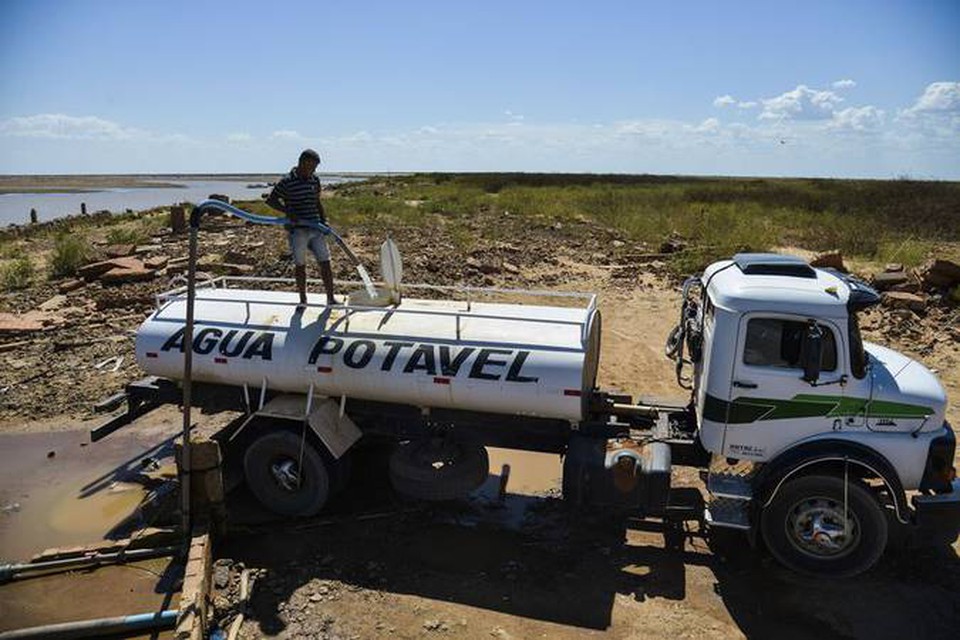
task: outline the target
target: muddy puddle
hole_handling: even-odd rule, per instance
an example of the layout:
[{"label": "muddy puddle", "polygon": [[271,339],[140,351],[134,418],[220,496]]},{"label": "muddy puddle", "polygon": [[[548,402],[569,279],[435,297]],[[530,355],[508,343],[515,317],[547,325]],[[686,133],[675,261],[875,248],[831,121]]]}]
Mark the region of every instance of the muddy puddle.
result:
[{"label": "muddy puddle", "polygon": [[557,489],[561,486],[562,472],[562,461],[560,455],[489,447],[487,449],[490,462],[490,475],[500,477],[504,465],[509,465],[509,476],[507,491],[512,494],[533,495],[541,495]]},{"label": "muddy puddle", "polygon": [[[176,609],[179,605],[178,587],[182,568],[168,558],[159,558],[120,565],[103,567],[93,571],[79,571],[27,579],[5,585],[0,590],[0,631],[79,620],[154,612],[166,609]],[[158,637],[174,637],[171,631]],[[145,635],[133,637],[156,637]]]},{"label": "muddy puddle", "polygon": [[[172,473],[172,444],[166,435],[119,434],[93,445],[86,431],[57,432],[0,434],[0,563],[19,563],[48,548],[81,546],[128,536],[131,531],[145,524],[144,515],[151,513],[139,508],[145,497],[166,487]],[[0,631],[60,622],[149,612],[178,607],[179,572],[168,557],[90,570],[80,570],[20,580],[0,586]]]},{"label": "muddy puddle", "polygon": [[104,539],[121,537],[137,524],[140,516],[137,508],[147,493],[160,487],[173,446],[154,434],[149,440],[139,438],[134,434],[119,434],[92,445],[86,432],[70,431],[65,432],[1,434],[0,439],[0,558],[6,561],[23,561],[47,548],[90,544]]}]

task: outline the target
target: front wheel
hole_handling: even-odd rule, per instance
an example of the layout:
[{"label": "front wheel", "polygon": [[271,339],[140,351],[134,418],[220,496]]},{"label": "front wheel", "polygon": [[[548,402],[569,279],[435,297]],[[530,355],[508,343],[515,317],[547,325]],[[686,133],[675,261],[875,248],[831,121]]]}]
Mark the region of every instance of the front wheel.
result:
[{"label": "front wheel", "polygon": [[831,476],[804,476],[788,482],[761,515],[761,533],[773,556],[782,564],[801,573],[846,577],[856,575],[872,567],[883,553],[887,541],[888,525],[883,509],[869,489],[858,480],[848,480],[845,493],[843,478]]}]

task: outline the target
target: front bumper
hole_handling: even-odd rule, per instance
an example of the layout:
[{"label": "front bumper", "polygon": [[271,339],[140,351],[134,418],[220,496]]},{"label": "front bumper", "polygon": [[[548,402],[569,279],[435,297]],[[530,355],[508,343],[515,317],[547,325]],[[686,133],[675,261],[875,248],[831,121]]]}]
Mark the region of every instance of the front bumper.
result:
[{"label": "front bumper", "polygon": [[949,545],[956,541],[960,532],[960,479],[954,479],[951,484],[950,492],[928,495],[917,495],[912,500],[915,513],[916,528],[914,532],[914,542],[922,546],[941,545]]}]

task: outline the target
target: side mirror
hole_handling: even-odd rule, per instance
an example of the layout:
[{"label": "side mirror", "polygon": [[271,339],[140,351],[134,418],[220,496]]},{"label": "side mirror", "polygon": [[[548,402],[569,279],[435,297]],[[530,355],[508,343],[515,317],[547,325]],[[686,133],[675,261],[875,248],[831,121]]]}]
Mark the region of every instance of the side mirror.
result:
[{"label": "side mirror", "polygon": [[819,378],[821,364],[822,350],[822,342],[823,338],[821,329],[815,322],[811,320],[805,332],[801,350],[801,362],[804,372],[802,379],[811,384],[815,384]]}]

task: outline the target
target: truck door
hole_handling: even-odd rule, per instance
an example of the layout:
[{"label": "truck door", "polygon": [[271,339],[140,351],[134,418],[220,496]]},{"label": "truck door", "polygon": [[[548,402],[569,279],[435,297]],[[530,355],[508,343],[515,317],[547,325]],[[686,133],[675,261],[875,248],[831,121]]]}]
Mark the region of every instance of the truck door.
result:
[{"label": "truck door", "polygon": [[[741,317],[726,416],[727,424],[723,452],[729,457],[762,461],[769,459],[791,444],[808,436],[837,428],[835,413],[841,402],[842,385],[814,386],[802,379],[801,354],[809,318],[779,314],[749,313]],[[821,383],[840,377],[842,369],[837,348],[838,328],[828,321],[819,321],[818,325],[822,331]]]}]

